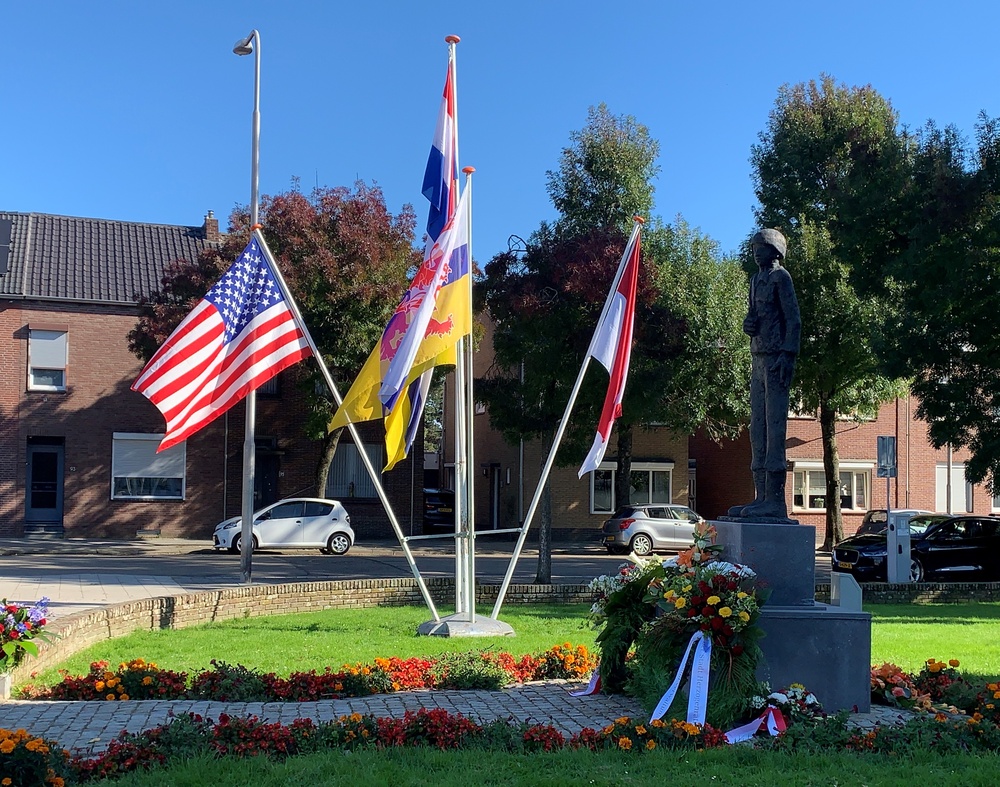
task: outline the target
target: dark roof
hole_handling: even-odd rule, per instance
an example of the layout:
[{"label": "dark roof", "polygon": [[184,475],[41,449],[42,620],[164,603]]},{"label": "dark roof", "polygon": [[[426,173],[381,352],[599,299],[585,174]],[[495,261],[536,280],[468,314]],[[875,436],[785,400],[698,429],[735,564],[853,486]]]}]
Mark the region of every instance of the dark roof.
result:
[{"label": "dark roof", "polygon": [[134,303],[137,297],[158,289],[166,266],[178,260],[194,261],[205,247],[218,246],[217,220],[209,213],[204,226],[192,227],[137,223],[32,213],[0,212],[0,219],[12,220],[11,245],[8,269],[0,278],[0,296],[127,303]]}]

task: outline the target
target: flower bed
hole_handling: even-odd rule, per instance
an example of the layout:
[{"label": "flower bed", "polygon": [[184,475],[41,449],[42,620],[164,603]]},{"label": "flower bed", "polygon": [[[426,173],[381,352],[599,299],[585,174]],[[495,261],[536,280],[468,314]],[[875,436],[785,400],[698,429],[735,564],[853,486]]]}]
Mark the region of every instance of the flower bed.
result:
[{"label": "flower bed", "polygon": [[436,659],[418,658],[378,658],[371,664],[344,665],[341,669],[292,673],[286,678],[219,661],[212,661],[212,668],[193,675],[159,668],[156,664],[137,659],[121,664],[113,671],[105,661],[93,662],[87,675],[71,676],[65,673],[59,683],[49,688],[25,685],[20,694],[23,699],[106,701],[196,699],[237,702],[260,701],[309,701],[363,696],[412,689],[498,689],[510,683],[550,679],[577,679],[586,676],[596,668],[596,658],[585,646],[566,643],[537,654],[515,657],[508,653],[492,650],[445,654]]}]

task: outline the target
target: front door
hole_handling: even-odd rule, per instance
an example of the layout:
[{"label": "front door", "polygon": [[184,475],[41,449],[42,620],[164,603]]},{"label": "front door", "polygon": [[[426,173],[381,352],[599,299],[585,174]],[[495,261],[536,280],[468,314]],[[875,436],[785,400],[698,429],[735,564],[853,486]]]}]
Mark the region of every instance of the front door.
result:
[{"label": "front door", "polygon": [[25,522],[30,525],[43,525],[62,526],[63,521],[64,446],[62,438],[28,438],[27,451]]}]

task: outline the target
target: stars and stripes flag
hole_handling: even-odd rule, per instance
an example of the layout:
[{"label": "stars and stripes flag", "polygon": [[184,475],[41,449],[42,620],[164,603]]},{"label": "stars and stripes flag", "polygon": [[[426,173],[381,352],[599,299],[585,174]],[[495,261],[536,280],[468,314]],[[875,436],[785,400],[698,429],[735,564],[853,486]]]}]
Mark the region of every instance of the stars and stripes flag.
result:
[{"label": "stars and stripes flag", "polygon": [[296,319],[257,240],[253,238],[229,269],[171,334],[143,369],[131,388],[147,397],[166,418],[166,431],[157,451],[162,451],[188,438],[284,369],[311,355],[307,339]]},{"label": "stars and stripes flag", "polygon": [[635,304],[640,255],[640,231],[641,223],[637,220],[619,267],[624,266],[616,288],[611,291],[587,354],[601,363],[610,373],[609,384],[593,444],[579,471],[579,477],[598,468],[604,456],[614,421],[621,415],[623,396],[628,374],[632,342]]}]

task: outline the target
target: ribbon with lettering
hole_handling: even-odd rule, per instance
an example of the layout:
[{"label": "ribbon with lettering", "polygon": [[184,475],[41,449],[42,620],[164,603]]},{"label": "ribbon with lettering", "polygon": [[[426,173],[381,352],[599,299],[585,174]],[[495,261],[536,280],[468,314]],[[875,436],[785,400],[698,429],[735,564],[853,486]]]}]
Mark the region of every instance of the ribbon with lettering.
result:
[{"label": "ribbon with lettering", "polygon": [[711,637],[698,630],[692,636],[682,657],[676,674],[670,686],[657,704],[651,716],[651,722],[659,719],[665,714],[673,702],[684,676],[689,657],[694,650],[689,691],[687,722],[704,726],[706,711],[712,646]]},{"label": "ribbon with lettering", "polygon": [[570,695],[574,697],[591,695],[599,692],[601,688],[601,682],[599,669],[595,669],[586,688],[571,692]]},{"label": "ribbon with lettering", "polygon": [[753,737],[764,725],[771,736],[775,737],[787,729],[787,724],[780,710],[773,705],[769,705],[759,717],[744,725],[725,733],[725,737],[729,743],[733,744],[745,741]]}]

